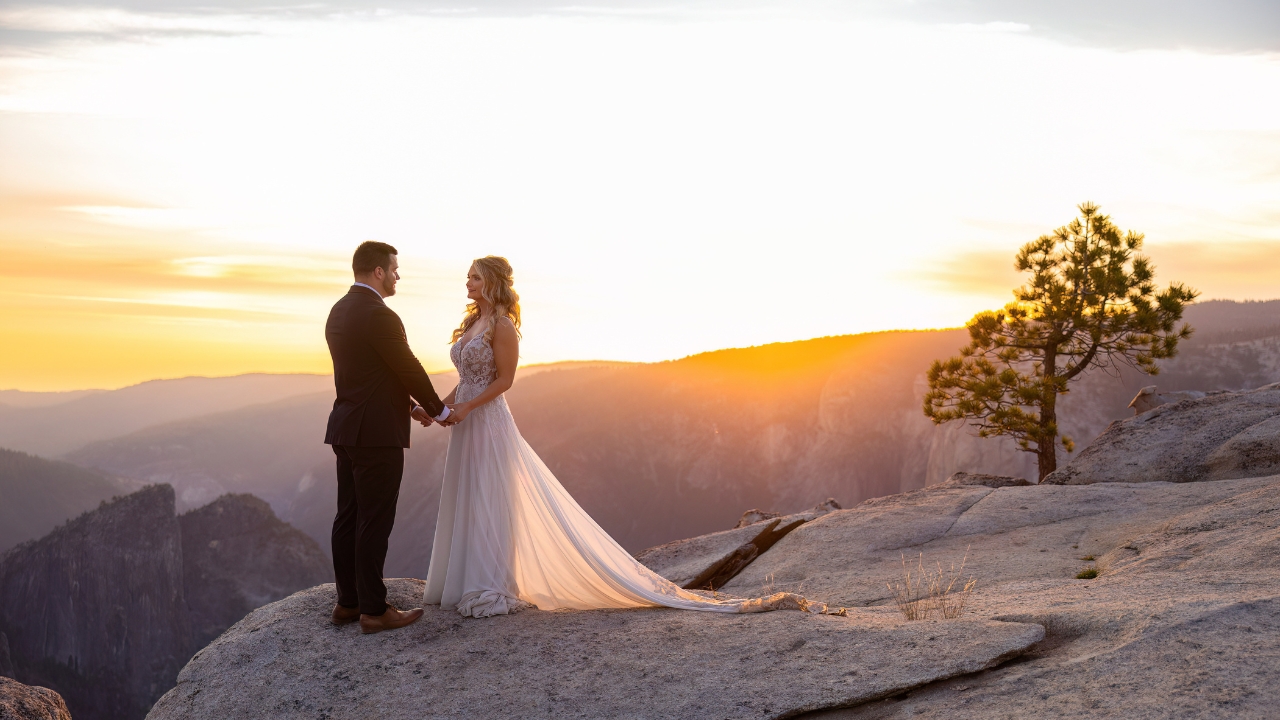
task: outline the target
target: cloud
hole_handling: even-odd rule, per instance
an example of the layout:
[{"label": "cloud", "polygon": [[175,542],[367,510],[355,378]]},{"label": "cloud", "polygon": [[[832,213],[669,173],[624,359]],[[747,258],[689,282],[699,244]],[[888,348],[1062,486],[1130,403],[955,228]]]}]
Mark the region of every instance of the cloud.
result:
[{"label": "cloud", "polygon": [[916,283],[943,294],[1003,298],[1003,303],[1012,300],[1011,291],[1021,283],[1022,277],[1014,268],[1014,249],[981,249],[968,251],[943,259],[927,259],[916,269],[904,275],[903,280]]},{"label": "cloud", "polygon": [[203,237],[199,224],[181,210],[105,202],[100,198],[6,197],[0,205],[0,278],[6,295],[100,303],[223,309],[233,313],[296,314],[298,300],[325,299],[348,283],[347,258],[313,250],[291,255]]},{"label": "cloud", "polygon": [[128,207],[102,198],[55,198],[14,200],[11,196],[0,203],[0,343],[7,350],[0,365],[0,386],[56,388],[98,384],[117,386],[152,378],[197,374],[220,375],[257,371],[328,371],[328,362],[319,325],[333,299],[350,283],[345,259],[318,252],[290,256],[204,240],[188,233],[104,222],[101,213],[66,212],[62,207]]},{"label": "cloud", "polygon": [[[1143,250],[1156,267],[1158,286],[1179,282],[1201,291],[1201,299],[1270,299],[1280,296],[1280,242],[1254,241],[1205,241],[1147,245]],[[967,251],[944,259],[928,261],[902,278],[940,293],[993,299],[992,308],[1012,299],[1011,291],[1022,284],[1025,277],[1013,268],[1014,248]]]},{"label": "cloud", "polygon": [[1156,266],[1158,283],[1163,284],[1177,280],[1201,291],[1201,299],[1272,299],[1280,295],[1280,242],[1250,241],[1208,241],[1180,243],[1146,247],[1147,252]]},{"label": "cloud", "polygon": [[50,17],[114,12],[122,18],[213,18],[225,16],[242,18],[309,19],[362,16],[371,18],[410,14],[466,14],[480,16],[526,16],[544,14],[608,15],[629,17],[698,16],[785,10],[791,12],[858,18],[881,18],[916,23],[954,25],[991,31],[1033,33],[1066,42],[1120,49],[1188,49],[1216,52],[1280,52],[1280,4],[1270,0],[1130,0],[1120,3],[1103,0],[1080,0],[1071,3],[1017,0],[916,0],[853,0],[840,4],[767,1],[685,0],[660,4],[613,0],[575,0],[571,3],[548,0],[351,0],[262,2],[254,0],[45,0],[38,3],[13,3],[0,17],[0,43],[28,45],[84,37],[127,39],[164,34],[250,32],[248,28],[234,30],[190,24],[177,27],[134,22],[96,31],[42,27]]},{"label": "cloud", "polygon": [[1227,52],[1280,51],[1280,5],[1272,0],[1236,0],[1229,2],[1209,0],[1129,0],[1122,2],[1103,0],[1078,0],[1072,3],[1017,0],[973,0],[969,2],[952,2],[948,0],[923,0],[900,8],[899,16],[911,19],[958,23],[1006,23],[1025,24],[1035,33],[1074,43],[1122,49],[1166,48]]}]

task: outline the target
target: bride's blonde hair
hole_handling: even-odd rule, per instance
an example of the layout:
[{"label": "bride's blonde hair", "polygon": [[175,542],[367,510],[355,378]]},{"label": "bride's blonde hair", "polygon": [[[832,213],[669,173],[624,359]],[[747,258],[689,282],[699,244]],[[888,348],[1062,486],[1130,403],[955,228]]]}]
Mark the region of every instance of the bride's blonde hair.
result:
[{"label": "bride's blonde hair", "polygon": [[[505,258],[497,256],[487,256],[473,261],[471,268],[477,271],[483,280],[482,297],[493,307],[493,314],[489,326],[485,331],[486,337],[491,340],[498,317],[509,317],[520,337],[521,315],[519,303],[519,295],[513,290],[513,271],[509,263]],[[470,302],[467,307],[461,325],[453,331],[451,342],[455,342],[466,334],[481,318],[481,312],[477,302]]]}]

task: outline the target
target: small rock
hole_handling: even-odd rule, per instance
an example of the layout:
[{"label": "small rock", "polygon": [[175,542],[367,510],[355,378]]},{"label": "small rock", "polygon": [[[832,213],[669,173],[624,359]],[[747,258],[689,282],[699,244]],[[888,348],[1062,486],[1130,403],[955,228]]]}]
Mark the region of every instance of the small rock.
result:
[{"label": "small rock", "polygon": [[833,498],[829,498],[821,503],[820,503],[808,512],[818,516],[842,509],[842,506]]},{"label": "small rock", "polygon": [[756,523],[781,517],[782,513],[764,511],[757,509],[753,509],[744,513],[739,522],[735,525],[734,529],[740,529]]},{"label": "small rock", "polygon": [[[767,520],[785,517],[782,513],[752,509],[745,513],[733,529],[738,529]],[[843,508],[834,498],[828,498],[810,510],[797,515],[820,516]]]},{"label": "small rock", "polygon": [[47,688],[27,685],[3,676],[0,680],[0,719],[7,720],[70,720],[71,716],[63,699],[58,693]]},{"label": "small rock", "polygon": [[1150,385],[1142,388],[1127,407],[1135,410],[1135,416],[1149,411],[1161,405],[1178,402],[1182,400],[1202,398],[1206,396],[1206,392],[1196,391],[1185,391],[1158,393],[1156,385]]}]

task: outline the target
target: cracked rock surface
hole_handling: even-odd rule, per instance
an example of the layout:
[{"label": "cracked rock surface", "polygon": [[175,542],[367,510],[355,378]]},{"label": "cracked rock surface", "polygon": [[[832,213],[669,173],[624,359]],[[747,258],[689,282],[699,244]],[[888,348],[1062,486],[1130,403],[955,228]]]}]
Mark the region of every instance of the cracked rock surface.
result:
[{"label": "cracked rock surface", "polygon": [[660,545],[638,553],[635,557],[646,566],[679,586],[684,587],[703,574],[726,560],[740,547],[750,543],[767,528],[779,524],[778,517],[766,521],[742,527]]},{"label": "cracked rock surface", "polygon": [[[943,534],[932,517],[913,522],[889,508],[959,508],[969,501],[956,490],[940,486],[842,511],[801,527],[748,567],[724,591],[742,595],[752,584],[765,584],[831,603],[879,607],[889,602],[886,583],[901,580],[903,555],[913,564],[922,552],[926,566],[958,564],[967,552],[964,576],[979,579],[965,616],[1040,623],[1047,637],[1027,654],[1001,668],[939,683],[894,698],[811,715],[816,718],[1055,718],[1078,717],[1147,718],[1271,718],[1280,704],[1280,578],[1273,559],[1280,554],[1280,476],[1260,478],[1184,483],[1149,483],[1014,487],[992,489],[962,512]],[[903,548],[885,540],[913,534],[924,542]],[[1100,572],[1095,579],[1075,579],[1075,573],[1090,566]],[[892,517],[892,533],[881,525]]]},{"label": "cracked rock surface", "polygon": [[[989,620],[906,623],[888,608],[870,608],[840,618],[787,611],[743,615],[657,609],[540,612],[535,610],[480,620],[462,618],[455,612],[429,607],[423,620],[405,629],[364,636],[355,625],[338,628],[327,623],[334,590],[326,584],[258,609],[200,652],[179,675],[177,686],[158,702],[147,718],[421,718],[780,718],[808,710],[861,703],[957,675],[980,671],[1019,654],[1043,638],[1043,628],[1035,624]],[[390,580],[390,602],[404,608],[422,596],[421,580]]]},{"label": "cracked rock surface", "polygon": [[719,588],[762,553],[766,552],[779,540],[801,525],[841,508],[834,499],[829,498],[810,510],[789,515],[753,510],[747,512],[735,528],[692,538],[675,541],[647,549],[637,554],[636,558],[650,569],[662,575],[681,587],[693,589]]}]

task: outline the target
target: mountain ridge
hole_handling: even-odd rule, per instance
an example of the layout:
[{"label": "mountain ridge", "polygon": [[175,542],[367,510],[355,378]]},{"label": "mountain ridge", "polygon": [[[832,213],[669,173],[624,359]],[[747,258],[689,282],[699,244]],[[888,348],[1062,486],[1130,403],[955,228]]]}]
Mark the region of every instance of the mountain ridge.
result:
[{"label": "mountain ridge", "polygon": [[[955,353],[968,339],[964,329],[940,331],[887,331],[710,351],[660,363],[555,365],[519,375],[507,398],[523,434],[579,502],[620,542],[632,551],[732,524],[743,507],[764,507],[783,512],[800,511],[822,496],[847,504],[940,482],[956,471],[1032,476],[1032,459],[1006,439],[979,440],[962,422],[935,427],[919,411],[929,362]],[[138,482],[170,482],[177,489],[179,506],[186,510],[228,492],[250,492],[268,501],[277,514],[325,545],[333,508],[332,455],[320,442],[332,389],[325,389],[141,428],[79,448],[68,455],[77,463]],[[1083,377],[1061,401],[1061,427],[1083,447],[1111,422],[1133,414],[1126,406],[1142,385],[1157,384],[1164,390],[1244,389],[1280,380],[1280,336],[1267,334],[1280,320],[1280,301],[1245,303],[1211,301],[1188,307],[1188,320],[1199,330],[1156,379],[1123,370],[1116,378],[1096,371]],[[428,559],[447,435],[436,428],[415,428],[387,571],[402,575],[422,574]],[[1247,339],[1227,344],[1209,342],[1219,330]],[[433,376],[442,395],[452,386],[452,376]]]}]

